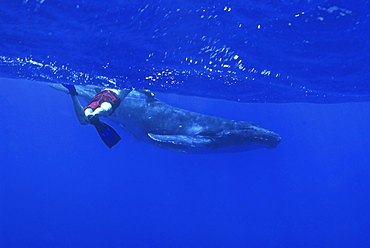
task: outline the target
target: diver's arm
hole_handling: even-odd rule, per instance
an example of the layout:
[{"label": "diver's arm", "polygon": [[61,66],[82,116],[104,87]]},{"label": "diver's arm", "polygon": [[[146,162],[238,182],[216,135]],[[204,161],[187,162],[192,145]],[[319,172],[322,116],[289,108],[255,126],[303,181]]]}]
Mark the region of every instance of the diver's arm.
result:
[{"label": "diver's arm", "polygon": [[74,109],[76,115],[81,125],[84,125],[89,124],[88,120],[84,112],[84,110],[77,96],[78,95],[71,95],[72,101],[73,101]]}]

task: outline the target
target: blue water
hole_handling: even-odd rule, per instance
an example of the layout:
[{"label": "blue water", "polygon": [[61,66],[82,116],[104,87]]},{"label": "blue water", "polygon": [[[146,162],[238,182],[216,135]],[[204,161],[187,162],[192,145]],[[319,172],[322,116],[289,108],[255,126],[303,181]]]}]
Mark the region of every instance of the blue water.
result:
[{"label": "blue water", "polygon": [[[87,1],[16,0],[1,2],[0,90],[0,247],[303,247],[370,247],[370,159],[369,155],[370,127],[369,41],[369,1],[363,1],[176,1]],[[92,127],[78,125],[69,96],[48,87],[47,82],[59,83],[90,84],[120,88],[148,89],[156,92],[159,99],[175,106],[210,115],[254,122],[279,134],[283,142],[275,149],[264,149],[232,154],[190,155],[168,151],[137,141],[123,130],[111,123],[123,138],[114,149],[107,149]]]},{"label": "blue water", "polygon": [[342,0],[252,1],[182,1],[178,0],[154,1],[140,1],[28,0],[14,0],[1,3],[1,19],[0,76],[52,82],[73,82],[77,84],[96,84],[119,88],[132,87],[188,95],[204,96],[244,102],[331,102],[368,101],[370,90],[367,80],[370,75],[369,64],[370,4],[363,0],[354,3]]}]

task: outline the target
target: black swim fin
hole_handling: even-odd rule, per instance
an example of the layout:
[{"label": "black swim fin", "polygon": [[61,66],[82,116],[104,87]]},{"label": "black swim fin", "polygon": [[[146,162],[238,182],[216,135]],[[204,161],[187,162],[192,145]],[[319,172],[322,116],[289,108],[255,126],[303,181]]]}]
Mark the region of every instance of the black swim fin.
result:
[{"label": "black swim fin", "polygon": [[76,95],[77,97],[78,94],[74,85],[66,84],[62,84],[64,87],[68,89],[69,93],[69,94],[74,95]]},{"label": "black swim fin", "polygon": [[121,139],[121,138],[117,132],[110,126],[107,124],[103,122],[97,117],[92,117],[94,118],[90,119],[90,123],[95,127],[98,133],[105,144],[110,148],[111,148],[118,143]]}]

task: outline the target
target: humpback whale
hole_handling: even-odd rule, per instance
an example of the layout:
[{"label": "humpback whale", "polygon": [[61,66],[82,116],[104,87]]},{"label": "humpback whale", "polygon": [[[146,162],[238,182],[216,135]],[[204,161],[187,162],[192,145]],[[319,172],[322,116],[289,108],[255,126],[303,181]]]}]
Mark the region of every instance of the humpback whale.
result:
[{"label": "humpback whale", "polygon": [[[157,99],[152,92],[148,91],[132,90],[121,90],[120,97],[122,102],[112,115],[107,118],[121,127],[138,140],[166,149],[189,153],[208,153],[241,152],[261,148],[275,148],[280,143],[281,139],[279,135],[271,131],[265,129],[251,122],[231,120],[202,114],[178,108],[167,104]],[[101,88],[86,86],[80,86],[76,85],[77,93],[88,102]],[[67,91],[63,87],[53,84],[52,87],[62,91]]]}]

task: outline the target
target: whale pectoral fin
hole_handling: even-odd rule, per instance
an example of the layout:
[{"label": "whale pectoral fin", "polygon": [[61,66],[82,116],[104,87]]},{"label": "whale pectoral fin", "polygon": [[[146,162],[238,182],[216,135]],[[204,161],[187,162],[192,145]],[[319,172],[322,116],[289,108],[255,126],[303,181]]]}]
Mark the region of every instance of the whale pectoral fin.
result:
[{"label": "whale pectoral fin", "polygon": [[189,147],[204,146],[209,144],[213,141],[209,138],[204,136],[196,135],[197,136],[182,135],[162,135],[150,133],[148,133],[148,136],[153,140],[158,142],[172,144],[180,146],[187,146]]}]

